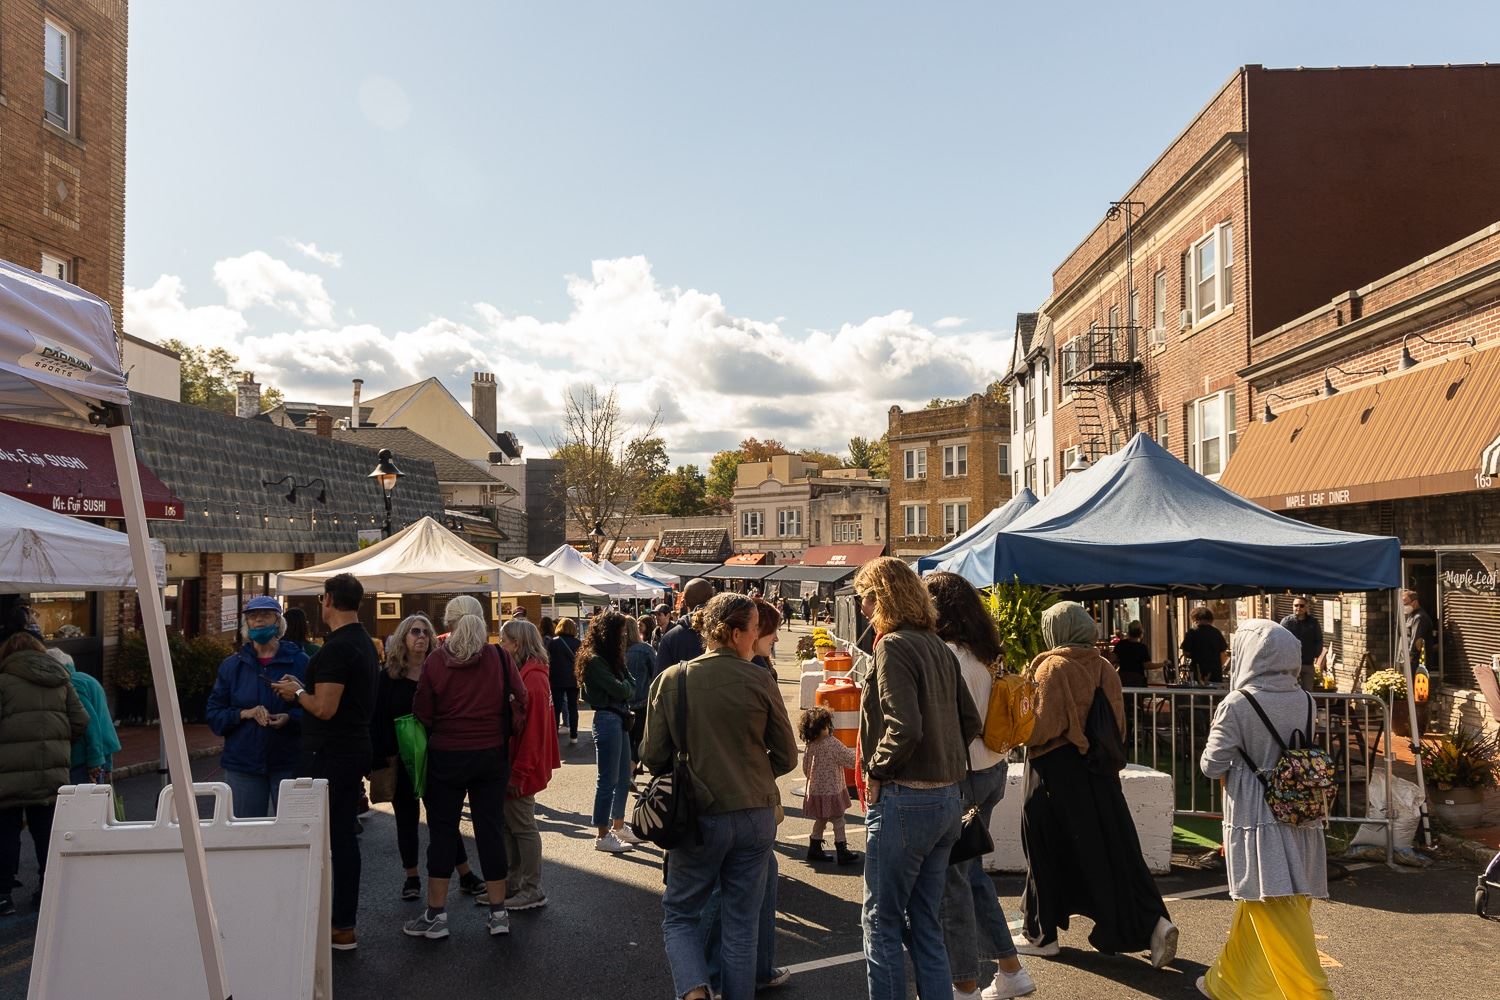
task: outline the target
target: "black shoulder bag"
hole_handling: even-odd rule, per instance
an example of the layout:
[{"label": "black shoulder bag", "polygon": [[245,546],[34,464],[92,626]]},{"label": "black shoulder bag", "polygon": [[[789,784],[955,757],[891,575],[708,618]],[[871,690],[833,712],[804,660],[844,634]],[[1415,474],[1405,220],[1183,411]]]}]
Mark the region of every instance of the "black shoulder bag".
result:
[{"label": "black shoulder bag", "polygon": [[689,753],[687,749],[687,706],[686,669],[680,669],[676,687],[675,731],[671,735],[676,750],[672,770],[653,777],[637,799],[632,811],[631,826],[635,835],[665,850],[681,845],[691,836],[698,845],[702,843],[697,821],[698,811],[690,769]]}]

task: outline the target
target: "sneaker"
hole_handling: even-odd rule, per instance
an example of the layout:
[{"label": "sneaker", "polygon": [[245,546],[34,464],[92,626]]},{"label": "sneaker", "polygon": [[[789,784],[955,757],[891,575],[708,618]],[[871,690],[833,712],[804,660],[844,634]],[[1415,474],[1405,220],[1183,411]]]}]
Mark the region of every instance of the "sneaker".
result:
[{"label": "sneaker", "polygon": [[477,896],[486,892],[486,882],[471,871],[461,875],[459,879],[459,889],[464,895]]},{"label": "sneaker", "polygon": [[756,991],[777,988],[786,984],[790,979],[792,974],[789,968],[783,967],[777,967],[772,970],[772,975],[770,979],[756,985]]},{"label": "sneaker", "polygon": [[1060,952],[1060,947],[1056,939],[1047,942],[1037,943],[1024,939],[1016,945],[1017,954],[1040,957],[1056,957]]},{"label": "sneaker", "polygon": [[1205,976],[1201,976],[1196,979],[1195,985],[1198,992],[1203,996],[1212,999],[1212,995],[1208,990]]},{"label": "sneaker", "polygon": [[1158,921],[1151,935],[1150,944],[1150,959],[1153,968],[1160,969],[1172,962],[1176,955],[1179,936],[1179,929],[1163,916]]},{"label": "sneaker", "polygon": [[338,951],[352,951],[357,949],[357,943],[356,934],[353,928],[342,929],[334,928],[331,933],[331,949]]},{"label": "sneaker", "polygon": [[628,825],[625,825],[612,831],[616,838],[628,845],[640,845],[647,842],[635,835]]},{"label": "sneaker", "polygon": [[414,901],[419,899],[421,894],[421,885],[419,876],[407,876],[404,881],[400,893],[400,899],[407,901]]},{"label": "sneaker", "polygon": [[446,912],[434,915],[424,908],[423,913],[411,920],[403,923],[403,932],[409,936],[431,939],[439,939],[449,937],[449,932]]},{"label": "sneaker", "polygon": [[602,837],[596,837],[594,841],[594,850],[609,853],[621,853],[631,850],[630,845],[622,841],[611,832]]},{"label": "sneaker", "polygon": [[1014,973],[1008,973],[998,969],[991,985],[981,992],[982,1000],[1008,1000],[1029,995],[1035,992],[1038,987],[1024,968]]},{"label": "sneaker", "polygon": [[965,992],[960,990],[955,986],[952,991],[953,1000],[981,1000],[981,991],[977,988],[973,991]]},{"label": "sneaker", "polygon": [[509,935],[510,931],[509,915],[506,909],[491,910],[486,922],[486,929],[491,936]]},{"label": "sneaker", "polygon": [[569,746],[577,746],[579,741],[577,736],[573,736],[569,738]]},{"label": "sneaker", "polygon": [[547,901],[546,895],[539,890],[527,890],[508,896],[503,905],[507,911],[517,911],[535,909],[546,905]]}]

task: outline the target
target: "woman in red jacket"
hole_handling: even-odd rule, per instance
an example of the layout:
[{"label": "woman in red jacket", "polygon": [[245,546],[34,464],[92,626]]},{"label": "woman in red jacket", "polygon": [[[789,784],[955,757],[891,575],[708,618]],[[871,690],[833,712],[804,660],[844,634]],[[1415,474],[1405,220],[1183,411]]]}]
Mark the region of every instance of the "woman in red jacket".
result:
[{"label": "woman in red jacket", "polygon": [[561,764],[551,699],[549,656],[538,628],[525,619],[511,619],[500,630],[500,644],[519,668],[528,697],[528,715],[523,733],[513,740],[510,778],[504,810],[506,855],[508,860],[506,910],[523,910],[541,907],[548,901],[541,888],[542,841],[535,820],[535,796],[547,787],[552,771]]}]

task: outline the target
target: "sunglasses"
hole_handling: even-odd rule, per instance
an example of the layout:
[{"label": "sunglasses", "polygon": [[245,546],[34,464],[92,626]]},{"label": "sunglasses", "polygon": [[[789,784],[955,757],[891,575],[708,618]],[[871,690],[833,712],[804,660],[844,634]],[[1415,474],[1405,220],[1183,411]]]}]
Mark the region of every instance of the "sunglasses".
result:
[{"label": "sunglasses", "polygon": [[409,634],[426,636],[430,634],[426,628],[418,626],[409,629]]}]

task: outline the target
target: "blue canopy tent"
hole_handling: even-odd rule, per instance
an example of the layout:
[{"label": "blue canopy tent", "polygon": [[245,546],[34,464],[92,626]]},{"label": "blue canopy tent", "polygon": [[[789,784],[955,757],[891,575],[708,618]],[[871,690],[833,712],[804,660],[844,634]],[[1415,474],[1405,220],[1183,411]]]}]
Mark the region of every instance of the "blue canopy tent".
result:
[{"label": "blue canopy tent", "polygon": [[939,549],[917,560],[916,569],[919,574],[941,571],[957,573],[979,588],[995,582],[986,575],[987,568],[993,564],[993,553],[987,561],[982,553],[993,548],[994,538],[1000,531],[1038,503],[1036,496],[1026,487],[1021,492],[1002,505],[992,510],[976,524]]},{"label": "blue canopy tent", "polygon": [[1122,597],[1165,592],[1224,597],[1279,590],[1328,593],[1385,589],[1400,586],[1400,540],[1338,531],[1282,517],[1208,480],[1140,433],[1123,448],[1084,471],[1068,475],[1051,494],[995,534],[991,543],[975,553],[974,567],[984,585],[1013,579],[1095,598]]}]

